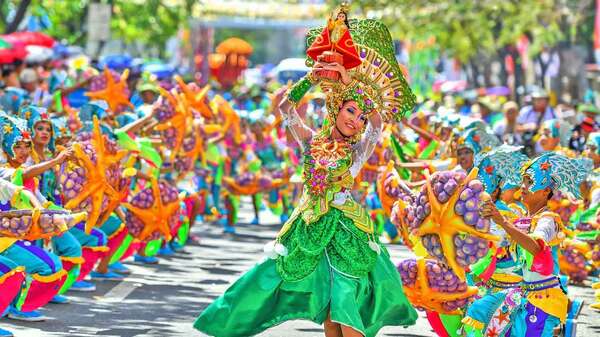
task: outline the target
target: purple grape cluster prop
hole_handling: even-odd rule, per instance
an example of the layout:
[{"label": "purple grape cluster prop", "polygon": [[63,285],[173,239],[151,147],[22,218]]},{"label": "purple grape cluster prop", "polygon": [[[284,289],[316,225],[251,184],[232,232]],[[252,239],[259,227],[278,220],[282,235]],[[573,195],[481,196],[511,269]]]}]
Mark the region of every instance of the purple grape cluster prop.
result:
[{"label": "purple grape cluster prop", "polygon": [[161,196],[161,200],[163,204],[167,204],[169,203],[176,202],[178,199],[178,195],[179,193],[176,187],[166,182],[161,180],[160,182],[159,180],[159,188]]},{"label": "purple grape cluster prop", "polygon": [[416,200],[412,194],[408,193],[402,188],[400,186],[397,182],[398,176],[393,172],[389,172],[385,174],[384,179],[383,185],[386,195],[392,198],[402,200],[407,204],[411,204]]},{"label": "purple grape cluster prop", "polygon": [[572,282],[577,284],[582,283],[588,278],[587,260],[584,253],[579,251],[572,245],[568,244],[560,251],[561,255],[559,261],[560,268],[562,273],[566,274]]},{"label": "purple grape cluster prop", "polygon": [[161,136],[162,139],[164,143],[168,148],[172,149],[176,147],[177,139],[177,129],[173,127],[170,127],[160,132]]},{"label": "purple grape cluster prop", "polygon": [[[43,210],[40,215],[36,224],[31,210],[12,210],[10,211],[0,212],[0,232],[1,236],[33,240],[45,237],[50,237],[65,230],[67,225],[73,225],[73,221],[74,217],[69,212],[61,210]],[[36,225],[39,229],[40,237],[33,237],[31,231]]]},{"label": "purple grape cluster prop", "polygon": [[245,172],[241,174],[237,176],[236,176],[235,180],[236,184],[240,185],[241,186],[247,186],[251,184],[254,180],[255,177],[253,173],[247,172]]},{"label": "purple grape cluster prop", "polygon": [[273,183],[273,182],[270,176],[266,175],[260,175],[258,182],[261,189],[267,189],[271,187]]},{"label": "purple grape cluster prop", "polygon": [[[489,220],[480,217],[478,210],[483,198],[488,198],[480,181],[466,176],[464,172],[446,171],[434,173],[429,179],[429,185],[424,186],[411,205],[405,211],[405,221],[410,233],[419,237],[424,247],[431,256],[451,268],[462,279],[464,275],[464,269],[476,262],[487,254],[493,236],[489,235],[490,225]],[[435,196],[435,200],[430,200],[429,195]]]},{"label": "purple grape cluster prop", "polygon": [[174,164],[175,172],[181,173],[189,171],[192,167],[192,162],[191,158],[184,156],[176,156]]},{"label": "purple grape cluster prop", "polygon": [[[141,209],[149,209],[153,207],[155,203],[155,199],[153,193],[152,187],[147,187],[138,192],[131,200],[130,204]],[[161,201],[163,204],[167,204],[179,202],[177,188],[166,182],[167,181],[159,180],[158,185]],[[137,237],[141,234],[145,226],[143,221],[130,211],[126,214],[126,224],[128,229],[132,236]],[[177,211],[169,217],[169,225],[173,226],[172,222],[179,219]],[[148,240],[152,240],[160,238],[161,234],[157,231],[151,233]]]},{"label": "purple grape cluster prop", "polygon": [[169,100],[161,96],[154,107],[153,111],[154,115],[160,123],[166,122],[175,115],[175,110],[173,106]]},{"label": "purple grape cluster prop", "polygon": [[184,151],[187,152],[189,152],[193,150],[196,145],[196,139],[193,134],[188,134],[183,140],[182,146]]},{"label": "purple grape cluster prop", "polygon": [[75,198],[83,189],[86,181],[86,174],[84,168],[78,166],[71,169],[67,169],[70,163],[64,163],[63,168],[59,177],[59,183],[62,189],[63,195],[67,200]]},{"label": "purple grape cluster prop", "polygon": [[[98,91],[105,89],[107,85],[107,80],[103,72],[93,77],[92,78],[90,82],[89,89],[91,92]],[[113,70],[109,70],[112,77],[115,82],[117,82],[120,80],[120,76],[117,72]]]},{"label": "purple grape cluster prop", "polygon": [[[423,260],[408,259],[400,262],[397,268],[400,274],[402,281],[404,290],[410,302],[419,310],[430,310],[448,314],[453,313],[465,308],[475,297],[478,291],[476,287],[469,287],[466,282],[461,280],[450,268],[436,260],[429,259]],[[421,281],[426,279],[425,284]]]}]

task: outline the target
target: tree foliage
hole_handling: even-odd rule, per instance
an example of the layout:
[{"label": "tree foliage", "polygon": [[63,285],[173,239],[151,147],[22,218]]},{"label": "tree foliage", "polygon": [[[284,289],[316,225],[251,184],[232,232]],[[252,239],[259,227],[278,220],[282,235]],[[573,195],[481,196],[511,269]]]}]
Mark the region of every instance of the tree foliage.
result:
[{"label": "tree foliage", "polygon": [[[465,62],[482,54],[492,54],[511,44],[516,43],[521,36],[527,36],[531,42],[530,53],[536,54],[545,46],[552,46],[561,41],[574,41],[583,37],[577,32],[580,25],[589,24],[595,13],[594,0],[458,0],[454,1],[442,0],[357,0],[352,3],[362,15],[380,18],[387,23],[395,37],[416,40],[421,40],[433,36],[443,50]],[[585,30],[588,35],[590,30],[588,26]],[[331,1],[332,5],[338,1]]]}]

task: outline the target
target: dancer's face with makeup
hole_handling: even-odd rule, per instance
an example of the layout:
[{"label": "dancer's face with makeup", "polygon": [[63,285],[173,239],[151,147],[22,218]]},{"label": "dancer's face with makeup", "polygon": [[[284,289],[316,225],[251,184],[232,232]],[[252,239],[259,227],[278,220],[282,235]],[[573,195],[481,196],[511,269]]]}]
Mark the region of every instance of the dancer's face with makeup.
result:
[{"label": "dancer's face with makeup", "polygon": [[349,138],[355,136],[357,133],[362,132],[364,126],[367,121],[367,116],[364,112],[355,101],[345,101],[340,110],[336,119],[336,127],[341,134],[345,137]]},{"label": "dancer's face with makeup", "polygon": [[47,146],[49,143],[51,138],[52,132],[52,126],[49,122],[43,121],[35,124],[34,127],[35,133],[33,139],[34,143],[40,145]]}]

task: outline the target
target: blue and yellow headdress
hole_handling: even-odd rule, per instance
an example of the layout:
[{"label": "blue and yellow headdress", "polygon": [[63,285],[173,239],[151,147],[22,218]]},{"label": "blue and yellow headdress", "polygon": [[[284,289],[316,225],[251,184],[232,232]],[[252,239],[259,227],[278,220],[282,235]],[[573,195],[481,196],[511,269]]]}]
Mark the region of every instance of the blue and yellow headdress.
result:
[{"label": "blue and yellow headdress", "polygon": [[31,138],[30,134],[27,130],[26,121],[12,116],[10,116],[3,112],[0,112],[0,124],[2,128],[0,135],[1,142],[2,148],[7,155],[11,158],[15,158],[14,147],[18,142],[31,142]]},{"label": "blue and yellow headdress", "polygon": [[98,119],[102,119],[107,116],[107,112],[108,106],[104,101],[95,100],[84,104],[80,109],[79,114],[79,118],[82,123],[92,122],[95,115]]},{"label": "blue and yellow headdress", "polygon": [[522,147],[504,144],[488,152],[482,153],[475,157],[475,167],[478,167],[478,179],[483,183],[486,192],[490,194],[499,188],[503,191],[520,186],[522,179],[520,169],[523,164],[527,162],[527,156],[520,152]]},{"label": "blue and yellow headdress", "polygon": [[53,122],[48,113],[46,109],[42,107],[31,105],[23,106],[19,111],[19,117],[27,121],[27,127],[34,138],[36,133],[35,129],[36,125],[40,122],[46,122],[50,124],[52,130],[51,133],[50,141],[48,145],[48,149],[54,153],[55,147],[55,128]]},{"label": "blue and yellow headdress", "polygon": [[64,116],[60,116],[58,117],[53,117],[52,120],[54,128],[54,135],[56,139],[63,137],[71,137],[74,135],[69,127],[68,118]]},{"label": "blue and yellow headdress", "polygon": [[6,111],[10,113],[16,114],[19,110],[22,105],[26,104],[29,99],[29,95],[27,91],[21,88],[15,87],[8,87],[0,98],[0,106]]},{"label": "blue and yellow headdress", "polygon": [[116,139],[112,128],[103,123],[102,119],[107,116],[108,105],[103,101],[95,100],[97,101],[92,101],[83,105],[79,112],[79,118],[82,124],[82,127],[79,131],[79,133],[92,132],[93,128],[93,120],[95,116],[101,121],[100,124],[101,133],[106,135],[112,139]]},{"label": "blue and yellow headdress", "polygon": [[563,155],[552,152],[546,152],[531,160],[524,165],[522,169],[522,174],[526,174],[533,180],[533,184],[529,187],[531,192],[535,192],[546,188],[550,188],[571,195],[576,198],[581,198],[580,185],[586,178],[593,168],[593,164],[591,160],[586,158],[571,159]]},{"label": "blue and yellow headdress", "polygon": [[500,141],[498,139],[495,135],[491,134],[483,127],[477,123],[464,130],[462,134],[458,140],[457,150],[463,148],[468,148],[472,150],[475,155],[476,155],[482,152],[486,152],[500,145]]}]

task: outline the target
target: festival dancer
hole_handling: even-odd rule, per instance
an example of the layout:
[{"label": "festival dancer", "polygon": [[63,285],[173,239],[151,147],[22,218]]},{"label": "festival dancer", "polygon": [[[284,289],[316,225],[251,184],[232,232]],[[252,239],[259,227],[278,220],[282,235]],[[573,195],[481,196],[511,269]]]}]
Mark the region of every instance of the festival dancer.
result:
[{"label": "festival dancer", "polygon": [[[67,303],[68,299],[61,295],[71,288],[76,291],[95,291],[95,285],[83,280],[93,268],[96,263],[107,251],[105,234],[97,229],[92,229],[90,234],[85,233],[85,223],[80,223],[62,235],[53,237],[52,242],[54,251],[60,256],[64,266],[69,275],[59,294],[53,299],[52,303]],[[32,161],[36,164],[46,161],[55,155],[55,140],[56,128],[46,111],[46,109],[34,106],[27,106],[20,109],[20,115],[27,120],[28,127],[32,135],[33,150],[31,154]],[[57,177],[58,177],[57,168],[53,168],[43,172],[38,178],[38,188],[46,200],[52,203],[52,208],[60,209],[63,202],[63,197],[59,191]]]},{"label": "festival dancer", "polygon": [[[58,256],[44,250],[31,241],[0,237],[0,255],[24,267],[28,277],[28,281],[8,309],[8,317],[16,320],[33,321],[43,321],[48,319],[36,310],[50,301],[59,291],[66,279],[66,273]],[[18,181],[20,186],[25,181],[30,181],[36,176],[67,159],[70,154],[66,151],[61,153],[52,160],[40,164],[22,168],[29,158],[31,150],[31,139],[26,129],[26,122],[5,115],[0,116],[2,125],[2,148],[8,162],[6,166],[0,168],[0,178],[10,181]],[[10,203],[2,204],[2,210],[29,208],[42,208],[42,201],[38,201],[38,197],[42,198],[38,190],[33,189],[28,184],[24,184],[29,191],[27,202],[12,198]]]},{"label": "festival dancer", "polygon": [[395,95],[379,89],[358,71],[349,72],[339,64],[316,63],[313,70],[339,74],[340,81],[320,83],[333,83],[327,94],[328,116],[324,127],[317,133],[308,128],[296,113],[294,106],[316,81],[313,72],[295,85],[280,106],[284,121],[304,151],[305,186],[302,199],[276,238],[266,249],[272,258],[260,263],[237,281],[199,316],[194,325],[198,329],[213,336],[244,336],[253,335],[287,320],[296,319],[308,319],[325,326],[325,336],[375,336],[381,327],[388,325],[413,325],[417,316],[401,290],[401,279],[391,262],[387,251],[374,235],[374,225],[368,214],[350,195],[354,179],[372,152],[381,134],[383,116],[400,115],[411,108],[414,103],[413,97],[391,53],[379,53],[392,50],[388,29],[375,20],[358,21],[355,32],[366,43],[362,50],[371,52],[372,59],[363,59],[365,72],[377,71],[376,66],[384,63],[391,69],[387,76],[393,80]]},{"label": "festival dancer", "polygon": [[590,169],[584,161],[571,159],[559,154],[547,152],[526,163],[523,168],[522,200],[526,208],[525,214],[513,223],[505,218],[491,201],[486,201],[481,208],[480,212],[483,216],[491,219],[506,231],[509,238],[519,245],[519,262],[522,266],[523,280],[522,302],[515,299],[517,306],[511,315],[512,327],[510,327],[510,335],[515,337],[519,336],[546,337],[553,336],[555,326],[566,322],[568,310],[568,298],[560,283],[557,253],[558,246],[565,236],[563,223],[557,214],[547,211],[548,201],[557,190],[580,198],[579,189]]},{"label": "festival dancer", "polygon": [[[495,246],[491,248],[487,256],[482,259],[472,267],[472,276],[486,293],[481,298],[470,304],[463,320],[466,335],[474,337],[481,336],[491,336],[494,331],[508,331],[510,321],[505,318],[510,314],[511,304],[514,309],[514,295],[520,290],[522,283],[522,274],[518,259],[516,247],[506,236],[505,232],[493,223],[492,232],[503,239]],[[526,156],[520,152],[520,148],[508,145],[503,145],[491,151],[478,156],[475,164],[478,169],[478,179],[483,183],[485,190],[501,213],[510,219],[515,219],[519,214],[501,199],[501,195],[506,191],[521,185],[521,175],[519,170],[527,160]]]}]

